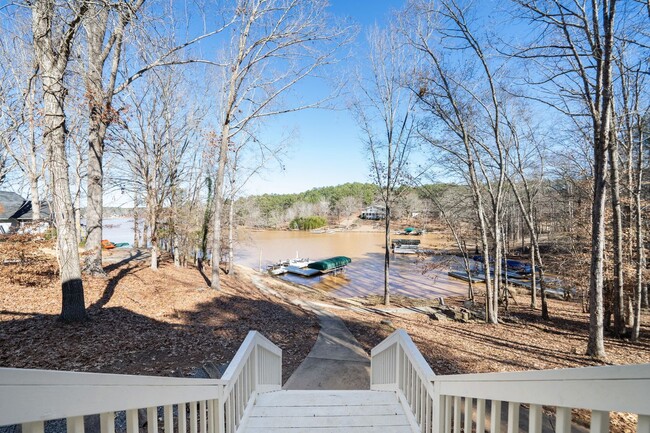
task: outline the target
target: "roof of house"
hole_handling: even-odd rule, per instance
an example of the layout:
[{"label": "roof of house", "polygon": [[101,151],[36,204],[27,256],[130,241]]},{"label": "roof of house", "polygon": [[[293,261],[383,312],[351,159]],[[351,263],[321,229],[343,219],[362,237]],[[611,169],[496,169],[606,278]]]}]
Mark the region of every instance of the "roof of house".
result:
[{"label": "roof of house", "polygon": [[[7,191],[0,191],[0,220],[9,220],[13,219],[18,220],[32,220],[32,206],[31,201],[25,199],[16,193]],[[49,207],[44,202],[41,208],[41,215],[45,215],[49,214]]]}]

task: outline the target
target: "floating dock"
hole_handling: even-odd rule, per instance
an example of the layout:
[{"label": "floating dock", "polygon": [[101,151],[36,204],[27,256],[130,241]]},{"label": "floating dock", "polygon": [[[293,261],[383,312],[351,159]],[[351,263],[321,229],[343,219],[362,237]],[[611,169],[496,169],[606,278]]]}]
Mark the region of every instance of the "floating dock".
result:
[{"label": "floating dock", "polygon": [[321,271],[316,269],[307,268],[303,268],[295,266],[287,266],[286,268],[286,272],[289,273],[302,276],[305,277],[311,277],[316,275],[321,274]]}]

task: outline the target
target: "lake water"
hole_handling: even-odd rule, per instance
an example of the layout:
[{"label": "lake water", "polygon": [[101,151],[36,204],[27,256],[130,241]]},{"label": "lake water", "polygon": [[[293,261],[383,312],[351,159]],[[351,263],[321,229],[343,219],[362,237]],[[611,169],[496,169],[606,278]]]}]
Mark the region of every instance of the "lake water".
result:
[{"label": "lake water", "polygon": [[[236,262],[256,269],[260,268],[260,256],[262,268],[284,259],[300,257],[318,260],[340,255],[350,257],[353,261],[338,275],[331,274],[309,278],[286,274],[282,278],[326,290],[339,297],[350,297],[372,295],[383,295],[383,271],[384,261],[383,234],[378,232],[338,232],[327,234],[316,234],[307,232],[285,231],[240,232],[240,240],[236,256]],[[467,293],[467,283],[448,277],[447,272],[451,267],[460,268],[460,259],[452,256],[432,256],[419,258],[415,255],[403,254],[391,255],[390,276],[390,293],[416,297],[463,295]],[[429,233],[418,237],[423,247],[436,247],[436,237]]]},{"label": "lake water", "polygon": [[[341,232],[318,234],[308,232],[288,231],[241,231],[235,253],[235,262],[255,269],[260,269],[260,256],[262,269],[273,263],[298,256],[315,260],[319,260],[341,255],[349,257],[353,260],[342,272],[336,275],[331,274],[309,278],[292,275],[283,275],[284,279],[326,290],[339,297],[350,297],[372,295],[383,295],[383,271],[384,261],[383,234],[379,232]],[[447,272],[451,267],[461,269],[460,259],[452,256],[434,256],[418,258],[414,255],[398,254],[391,255],[390,278],[390,293],[415,297],[426,297],[464,295],[467,291],[467,283],[447,276]],[[113,242],[133,242],[133,218],[111,218],[104,221],[103,237]],[[427,234],[409,238],[421,240],[421,247],[428,248],[440,247],[439,241],[435,235]]]}]

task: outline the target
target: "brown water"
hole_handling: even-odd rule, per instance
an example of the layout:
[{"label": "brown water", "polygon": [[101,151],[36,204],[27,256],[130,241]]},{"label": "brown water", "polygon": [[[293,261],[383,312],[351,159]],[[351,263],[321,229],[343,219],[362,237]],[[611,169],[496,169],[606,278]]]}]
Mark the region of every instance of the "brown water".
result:
[{"label": "brown water", "polygon": [[[281,278],[327,290],[337,297],[349,297],[373,295],[383,295],[383,273],[384,259],[383,234],[378,232],[338,232],[327,234],[318,234],[306,232],[272,231],[251,232],[240,233],[240,240],[236,256],[237,263],[256,269],[269,265],[285,259],[299,257],[319,260],[341,255],[352,258],[352,262],[338,275],[331,274],[309,278],[292,275],[285,275]],[[446,276],[450,267],[459,268],[459,259],[452,256],[436,256],[419,258],[415,255],[399,254],[391,255],[390,276],[390,293],[414,297],[425,297],[462,295],[467,292],[467,283]],[[434,235],[427,234],[418,237],[423,248],[431,248],[436,246],[436,239]]]}]

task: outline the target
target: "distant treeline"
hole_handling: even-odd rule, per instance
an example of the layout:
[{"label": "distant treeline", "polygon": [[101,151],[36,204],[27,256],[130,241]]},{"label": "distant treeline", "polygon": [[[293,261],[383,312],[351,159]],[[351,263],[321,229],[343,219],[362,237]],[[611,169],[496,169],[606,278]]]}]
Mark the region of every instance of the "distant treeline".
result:
[{"label": "distant treeline", "polygon": [[[379,197],[377,186],[369,183],[348,183],[340,185],[316,188],[304,192],[293,194],[271,194],[255,195],[242,198],[236,202],[237,214],[239,218],[239,223],[250,226],[278,227],[287,225],[297,218],[312,216],[321,216],[329,219],[331,223],[338,223],[340,220],[359,215],[364,208],[373,204],[383,206]],[[408,186],[402,187],[397,195],[397,199],[393,206],[392,215],[396,217],[404,216],[410,213],[430,210],[430,202],[427,198],[444,190],[452,188],[463,188],[453,185],[441,184],[412,187]]]}]

